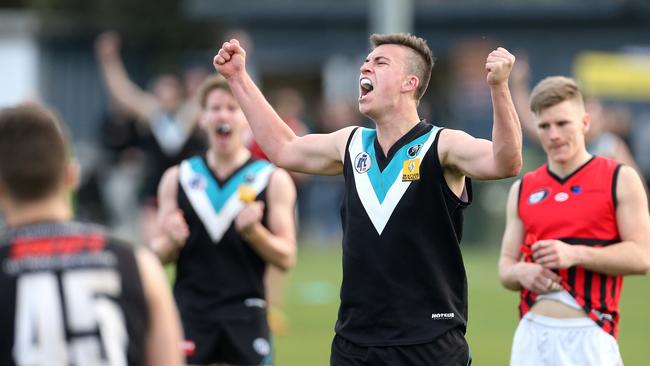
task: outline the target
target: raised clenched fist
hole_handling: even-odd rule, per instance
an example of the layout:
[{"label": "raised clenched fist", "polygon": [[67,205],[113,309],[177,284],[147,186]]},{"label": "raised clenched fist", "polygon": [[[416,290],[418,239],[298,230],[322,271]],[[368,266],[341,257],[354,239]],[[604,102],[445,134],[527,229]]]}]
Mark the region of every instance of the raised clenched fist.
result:
[{"label": "raised clenched fist", "polygon": [[485,67],[487,72],[487,82],[491,85],[498,85],[507,82],[509,76],[515,61],[515,57],[504,48],[500,47],[488,54]]}]

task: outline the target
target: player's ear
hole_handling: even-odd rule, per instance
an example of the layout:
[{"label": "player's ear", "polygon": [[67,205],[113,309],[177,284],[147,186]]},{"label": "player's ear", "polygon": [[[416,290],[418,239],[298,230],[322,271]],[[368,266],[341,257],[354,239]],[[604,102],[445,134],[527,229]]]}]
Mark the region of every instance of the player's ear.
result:
[{"label": "player's ear", "polygon": [[591,123],[591,116],[587,113],[585,113],[582,119],[582,129],[585,134],[589,131]]},{"label": "player's ear", "polygon": [[75,190],[78,188],[80,181],[80,172],[81,168],[79,163],[75,159],[71,159],[67,164],[64,170],[64,184],[67,189],[71,190]]},{"label": "player's ear", "polygon": [[200,112],[198,120],[198,127],[202,129],[204,129],[207,127],[208,123],[208,116],[207,109],[202,107],[200,110]]},{"label": "player's ear", "polygon": [[408,75],[402,84],[402,86],[401,90],[404,92],[408,92],[416,90],[419,85],[419,79],[417,76],[413,75]]}]

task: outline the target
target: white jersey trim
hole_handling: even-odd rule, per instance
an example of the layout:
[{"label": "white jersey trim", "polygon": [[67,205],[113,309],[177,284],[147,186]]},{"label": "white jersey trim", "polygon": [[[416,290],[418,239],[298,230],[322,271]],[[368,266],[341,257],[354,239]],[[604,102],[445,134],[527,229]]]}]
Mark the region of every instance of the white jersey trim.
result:
[{"label": "white jersey trim", "polygon": [[[237,190],[227,200],[219,212],[215,210],[205,189],[192,188],[191,183],[199,173],[193,170],[189,161],[185,160],[180,165],[179,181],[187,197],[206,230],[215,244],[219,242],[234,220],[246,205],[240,200]],[[249,183],[258,196],[267,186],[271,175],[274,170],[274,166],[269,164],[256,173],[253,181]],[[205,177],[201,176],[205,179],[214,179],[211,177]]]},{"label": "white jersey trim", "polygon": [[[402,176],[398,174],[388,191],[382,203],[380,203],[368,176],[368,174],[358,172],[353,165],[354,180],[358,196],[377,232],[381,235],[397,205],[412,182],[413,181],[402,181]],[[364,128],[359,128],[354,133],[348,151],[351,164],[354,165],[354,158],[360,153],[364,151],[362,135]],[[434,129],[417,154],[414,158],[423,158],[431,147],[440,129],[435,130],[435,126]]]}]

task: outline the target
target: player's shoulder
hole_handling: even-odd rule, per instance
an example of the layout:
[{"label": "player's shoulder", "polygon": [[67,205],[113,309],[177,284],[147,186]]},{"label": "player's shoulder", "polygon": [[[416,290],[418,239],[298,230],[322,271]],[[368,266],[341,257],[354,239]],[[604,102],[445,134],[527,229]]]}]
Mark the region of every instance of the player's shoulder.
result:
[{"label": "player's shoulder", "polygon": [[337,144],[346,143],[351,140],[355,135],[364,133],[376,133],[376,130],[371,128],[360,126],[349,126],[340,129],[331,133],[331,134],[336,140]]},{"label": "player's shoulder", "polygon": [[637,171],[633,168],[627,165],[621,164],[620,163],[616,166],[617,172],[616,177],[617,181],[616,184],[620,185],[641,186],[643,189],[641,177]]},{"label": "player's shoulder", "polygon": [[283,189],[289,189],[293,187],[295,190],[295,185],[293,180],[291,176],[287,170],[278,167],[274,167],[274,169],[269,179],[269,184],[275,187],[279,187]]},{"label": "player's shoulder", "polygon": [[439,127],[432,124],[434,133],[436,134],[438,150],[440,152],[444,155],[447,151],[464,146],[471,143],[475,138],[471,135],[463,130],[455,129],[444,127]]},{"label": "player's shoulder", "polygon": [[612,170],[617,169],[618,167],[623,165],[620,161],[604,156],[596,155],[592,158],[593,160],[594,165],[601,166],[607,169]]},{"label": "player's shoulder", "polygon": [[180,164],[178,164],[170,167],[166,169],[162,176],[161,180],[163,181],[168,180],[177,180],[180,170]]}]

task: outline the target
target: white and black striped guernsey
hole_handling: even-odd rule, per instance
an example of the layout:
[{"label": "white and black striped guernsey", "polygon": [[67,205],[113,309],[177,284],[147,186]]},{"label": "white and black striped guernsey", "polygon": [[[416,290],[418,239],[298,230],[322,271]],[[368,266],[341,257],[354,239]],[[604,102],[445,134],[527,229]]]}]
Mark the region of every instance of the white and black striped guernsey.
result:
[{"label": "white and black striped guernsey", "polygon": [[[257,200],[266,202],[266,189],[274,166],[263,160],[249,160],[224,180],[219,180],[212,172],[203,157],[197,156],[181,162],[179,174],[178,204],[190,229],[190,235],[180,252],[177,262],[177,271],[174,293],[183,321],[192,320],[199,321],[205,317],[206,311],[214,320],[245,316],[249,307],[264,307],[265,296],[263,278],[266,267],[266,263],[240,235],[235,229],[234,221],[245,205],[239,197],[238,190],[242,184],[247,184],[255,191]],[[265,211],[262,223],[267,227]],[[200,319],[191,319],[194,313]]]},{"label": "white and black striped guernsey", "polygon": [[467,287],[465,271],[459,245],[462,232],[463,210],[472,201],[471,182],[466,178],[466,200],[459,199],[446,184],[437,153],[438,140],[441,129],[425,122],[421,122],[393,145],[385,157],[378,143],[375,129],[358,128],[353,131],[348,141],[344,163],[345,193],[342,209],[343,235],[343,277],[339,315],[336,327],[337,334],[362,346],[392,346],[425,343],[455,327],[465,329],[467,316]]}]

